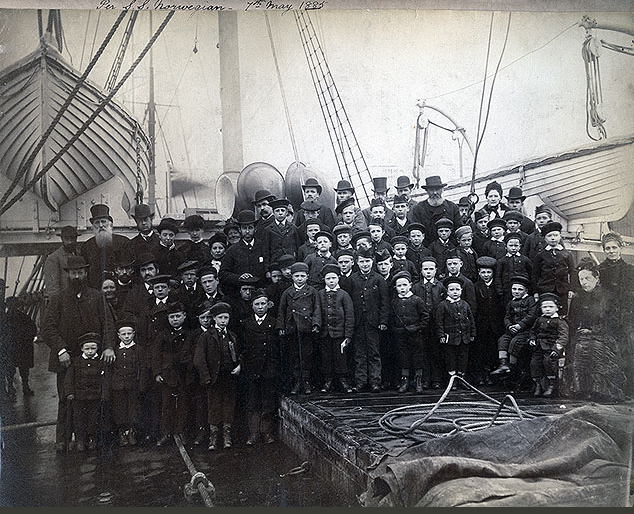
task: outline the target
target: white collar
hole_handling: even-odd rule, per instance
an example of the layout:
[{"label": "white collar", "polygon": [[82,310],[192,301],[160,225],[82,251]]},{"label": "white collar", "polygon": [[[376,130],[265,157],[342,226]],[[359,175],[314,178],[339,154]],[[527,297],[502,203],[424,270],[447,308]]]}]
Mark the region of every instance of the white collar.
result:
[{"label": "white collar", "polygon": [[549,251],[552,250],[564,250],[563,246],[560,243],[555,246],[548,245],[544,248]]},{"label": "white collar", "polygon": [[121,341],[120,341],[119,345],[119,349],[127,349],[135,345],[135,343],[136,342],[132,341],[126,345],[126,344]]},{"label": "white collar", "polygon": [[401,298],[408,298],[412,296],[413,296],[413,294],[411,290],[404,294],[399,294],[398,297]]},{"label": "white collar", "polygon": [[153,233],[152,230],[147,236],[140,232],[141,233],[139,233],[144,240],[147,241],[152,237]]},{"label": "white collar", "polygon": [[256,322],[260,322],[264,321],[267,315],[267,314],[261,317],[254,313],[255,318]]},{"label": "white collar", "polygon": [[504,236],[504,235],[499,238],[497,238],[491,237],[491,239],[489,240],[499,242],[503,242]]},{"label": "white collar", "polygon": [[325,255],[323,255],[318,252],[316,252],[316,254],[317,256],[325,259],[330,258],[332,254],[331,253],[329,250],[328,253]]},{"label": "white collar", "polygon": [[508,251],[506,254],[506,257],[513,257],[521,255],[519,253],[519,252],[514,253],[516,254],[510,254]]},{"label": "white collar", "polygon": [[491,280],[487,282],[483,281],[486,286],[489,287],[490,287],[493,282],[493,279],[491,279]]},{"label": "white collar", "polygon": [[86,355],[82,353],[82,358],[86,360],[94,360],[99,358],[98,354],[96,354],[91,358],[87,357]]},{"label": "white collar", "polygon": [[[553,315],[548,317],[549,318],[559,318],[559,316],[557,312],[556,311]],[[547,316],[542,315],[545,317]]]},{"label": "white collar", "polygon": [[226,331],[228,330],[225,328],[220,328],[217,324],[215,325],[214,326],[215,330],[221,333],[225,332]]},{"label": "white collar", "polygon": [[450,303],[456,303],[460,301],[462,299],[460,298],[459,298],[455,300],[451,299],[452,298],[447,297],[447,301]]},{"label": "white collar", "polygon": [[297,285],[293,284],[294,287],[296,291],[299,291],[303,289],[306,285],[306,283],[301,286],[302,287],[297,287]]},{"label": "white collar", "polygon": [[460,248],[460,250],[464,252],[469,254],[473,254],[474,253],[472,248],[470,247],[466,248]]},{"label": "white collar", "polygon": [[168,299],[168,297],[166,297],[162,299],[155,298],[156,305],[162,304],[166,304]]},{"label": "white collar", "polygon": [[396,217],[395,218],[396,220],[399,225],[403,226],[408,222],[407,217],[404,217],[402,221],[401,220],[400,218]]},{"label": "white collar", "polygon": [[327,285],[325,288],[326,292],[335,292],[340,289],[340,287],[338,283],[334,288],[329,288]]},{"label": "white collar", "polygon": [[169,246],[165,245],[161,240],[160,245],[163,247],[168,248],[166,249],[171,250],[175,248],[175,243],[171,243],[173,244]]}]

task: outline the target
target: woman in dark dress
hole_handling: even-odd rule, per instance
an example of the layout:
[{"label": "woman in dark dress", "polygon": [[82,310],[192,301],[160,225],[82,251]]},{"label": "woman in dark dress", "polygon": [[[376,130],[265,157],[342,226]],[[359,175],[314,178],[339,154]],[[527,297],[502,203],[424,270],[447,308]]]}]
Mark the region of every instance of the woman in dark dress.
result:
[{"label": "woman in dark dress", "polygon": [[578,277],[581,289],[572,300],[568,318],[571,340],[566,352],[566,363],[564,373],[564,390],[571,397],[596,401],[620,401],[624,399],[623,387],[625,382],[625,376],[620,366],[622,351],[614,334],[616,320],[610,305],[609,294],[599,283],[599,272],[594,262],[590,259],[583,259],[578,267]]},{"label": "woman in dark dress", "polygon": [[502,202],[503,189],[499,183],[495,181],[488,183],[485,189],[485,198],[487,203],[478,211],[488,219],[489,221],[495,218],[503,218],[504,214],[508,209],[507,205]]}]

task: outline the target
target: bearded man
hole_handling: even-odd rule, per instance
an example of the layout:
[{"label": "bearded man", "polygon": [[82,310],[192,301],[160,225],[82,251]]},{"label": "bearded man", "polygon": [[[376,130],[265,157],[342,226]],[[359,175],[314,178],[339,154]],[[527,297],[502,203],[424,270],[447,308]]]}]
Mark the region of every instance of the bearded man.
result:
[{"label": "bearded man", "polygon": [[46,297],[50,298],[68,286],[68,281],[67,274],[64,270],[70,256],[78,254],[77,241],[78,233],[75,227],[69,226],[65,226],[61,228],[60,235],[63,245],[47,256],[44,266],[43,274],[44,280]]},{"label": "bearded man", "polygon": [[72,432],[66,420],[69,415],[68,403],[64,386],[65,376],[72,361],[81,357],[78,340],[84,333],[93,332],[102,335],[99,351],[102,360],[107,363],[114,362],[115,356],[113,349],[115,341],[113,317],[100,292],[87,286],[87,280],[89,264],[80,256],[71,255],[64,269],[68,275],[68,287],[50,298],[41,327],[43,338],[50,349],[49,362],[49,371],[57,374],[58,409],[55,451],[62,452],[67,450],[72,436]]},{"label": "bearded man", "polygon": [[114,272],[117,258],[128,248],[130,241],[127,237],[113,233],[113,219],[110,215],[109,208],[106,204],[96,204],[91,207],[91,216],[90,220],[94,236],[83,244],[80,254],[89,265],[88,280],[88,285],[95,289],[99,289],[100,285],[100,277],[104,271]]},{"label": "bearded man", "polygon": [[443,183],[440,176],[430,176],[425,179],[426,183],[423,187],[428,194],[428,198],[416,204],[411,212],[411,217],[413,222],[422,224],[425,229],[425,238],[424,242],[425,246],[429,246],[429,244],[438,238],[437,231],[435,223],[442,218],[446,218],[452,221],[454,230],[463,225],[458,206],[454,203],[448,200],[444,200],[442,196],[444,188],[447,184]]}]

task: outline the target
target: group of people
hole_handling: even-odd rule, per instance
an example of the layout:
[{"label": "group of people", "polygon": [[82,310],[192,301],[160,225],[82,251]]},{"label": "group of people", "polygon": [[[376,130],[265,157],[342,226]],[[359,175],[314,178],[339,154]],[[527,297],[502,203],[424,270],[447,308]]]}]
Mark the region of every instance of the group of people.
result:
[{"label": "group of people", "polygon": [[[62,246],[48,257],[45,268],[47,302],[39,333],[50,348],[49,370],[57,374],[58,403],[57,450],[66,450],[74,431],[77,450],[93,448],[100,430],[116,431],[120,446],[146,441],[163,447],[173,434],[185,434],[194,446],[207,442],[209,450],[230,446],[237,405],[247,411],[248,445],[273,441],[277,394],[378,391],[393,389],[401,393],[443,388],[453,375],[475,384],[530,384],[535,396],[565,395],[603,401],[620,401],[632,392],[631,336],[633,268],[622,259],[623,239],[614,232],[602,238],[607,259],[600,265],[590,258],[577,262],[561,240],[562,228],[546,205],[538,206],[533,220],[524,213],[522,189],[513,186],[505,197],[497,181],[486,185],[486,205],[477,211],[466,197],[456,204],[443,198],[444,183],[438,175],[425,178],[426,199],[416,203],[410,196],[414,186],[406,176],[400,176],[389,204],[387,178],[374,178],[374,197],[366,210],[358,209],[353,186],[345,179],[337,182],[335,207],[321,202],[322,186],[312,177],[302,185],[305,199],[295,213],[291,203],[264,190],[255,193],[252,210],[244,210],[205,241],[205,220],[199,215],[186,216],[182,226],[174,219],[164,217],[156,228],[150,205],[136,205],[133,214],[139,234],[131,239],[115,234],[108,206],[101,204],[91,207],[94,237],[79,246],[75,228],[61,228]],[[188,232],[185,241],[175,240],[180,230]]]}]

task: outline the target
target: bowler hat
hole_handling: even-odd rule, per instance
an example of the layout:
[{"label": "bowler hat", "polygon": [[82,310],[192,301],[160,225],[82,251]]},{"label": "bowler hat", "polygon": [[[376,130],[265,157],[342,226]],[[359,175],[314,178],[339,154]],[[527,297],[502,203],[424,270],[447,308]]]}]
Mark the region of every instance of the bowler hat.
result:
[{"label": "bowler hat", "polygon": [[153,253],[147,252],[145,252],[140,254],[136,260],[136,265],[140,267],[146,265],[146,264],[155,263],[156,265],[156,258]]},{"label": "bowler hat", "polygon": [[479,268],[488,268],[495,269],[497,262],[498,261],[494,258],[489,256],[483,256],[476,259],[476,266]]},{"label": "bowler hat", "polygon": [[60,237],[65,238],[72,238],[72,237],[76,238],[78,237],[78,233],[76,228],[72,226],[63,226],[65,227],[61,227],[60,236]]},{"label": "bowler hat", "polygon": [[308,187],[312,187],[317,189],[318,195],[321,195],[322,191],[322,187],[315,178],[308,178],[305,183],[301,186],[303,190]]},{"label": "bowler hat", "polygon": [[295,262],[295,263],[291,265],[291,274],[293,274],[299,272],[303,272],[308,273],[309,269],[308,265],[306,263],[302,262]]},{"label": "bowler hat", "polygon": [[134,257],[131,252],[127,251],[122,251],[117,254],[115,261],[115,266],[117,267],[124,268],[134,266],[135,262]]},{"label": "bowler hat", "polygon": [[524,275],[516,275],[511,277],[509,282],[512,286],[514,284],[518,284],[522,285],[528,289],[530,285],[530,281],[528,277]]},{"label": "bowler hat", "polygon": [[214,317],[220,314],[226,313],[231,314],[232,310],[231,305],[225,302],[218,302],[211,307],[210,312],[212,316],[213,317]]},{"label": "bowler hat", "polygon": [[149,205],[145,204],[139,204],[135,205],[132,217],[137,218],[142,218],[146,217],[153,216],[154,214]]},{"label": "bowler hat", "polygon": [[300,209],[303,209],[304,211],[315,212],[320,210],[321,209],[321,205],[320,203],[313,200],[304,200],[300,205]]},{"label": "bowler hat", "polygon": [[166,217],[161,220],[156,230],[160,234],[164,230],[168,230],[176,234],[179,232],[178,224],[176,220],[172,218]]},{"label": "bowler hat", "polygon": [[295,259],[292,255],[288,254],[284,254],[278,258],[278,263],[280,267],[281,268],[285,268],[290,267],[294,262],[295,264]]},{"label": "bowler hat", "polygon": [[256,222],[255,213],[250,210],[243,210],[238,213],[236,221],[237,221],[238,225],[242,225],[255,224]]},{"label": "bowler hat", "polygon": [[263,189],[264,190],[259,190],[255,192],[254,199],[252,202],[254,205],[261,202],[265,200],[272,200],[276,198],[269,190]]},{"label": "bowler hat", "polygon": [[322,269],[321,273],[324,278],[328,273],[334,273],[340,276],[341,272],[339,266],[335,264],[326,264]]},{"label": "bowler hat", "polygon": [[337,214],[339,214],[347,207],[352,205],[353,206],[355,205],[355,201],[354,198],[350,197],[342,202],[338,205],[336,206],[335,210]]},{"label": "bowler hat", "polygon": [[373,191],[382,193],[383,192],[387,192],[388,189],[389,191],[389,187],[387,187],[387,177],[377,177],[372,179],[373,183]]},{"label": "bowler hat", "polygon": [[516,199],[525,200],[526,196],[523,195],[523,191],[520,187],[514,186],[509,189],[509,194],[505,196],[508,200],[512,200]]},{"label": "bowler hat", "polygon": [[93,332],[88,332],[78,337],[77,341],[80,348],[86,343],[101,343],[102,337],[99,333]]},{"label": "bowler hat", "polygon": [[442,182],[442,180],[440,176],[430,176],[425,178],[425,185],[421,186],[425,189],[432,188],[444,187],[448,184]]},{"label": "bowler hat", "polygon": [[336,188],[333,189],[336,191],[351,191],[353,195],[355,190],[354,188],[349,181],[345,180],[339,180],[337,184]]},{"label": "bowler hat", "polygon": [[279,198],[281,199],[275,199],[270,202],[270,205],[272,209],[276,209],[281,207],[288,208],[289,204],[290,204],[289,200],[284,198]]},{"label": "bowler hat", "polygon": [[414,184],[413,184],[408,176],[402,175],[397,178],[396,188],[399,189],[409,187],[414,187]]},{"label": "bowler hat", "polygon": [[561,232],[562,228],[562,227],[561,223],[553,221],[547,223],[541,228],[541,232],[542,236],[546,236],[548,233],[552,232],[557,231]]},{"label": "bowler hat", "polygon": [[410,273],[405,270],[404,270],[397,272],[393,277],[393,283],[395,284],[398,279],[404,278],[408,280],[410,282],[412,282],[412,278]]},{"label": "bowler hat", "polygon": [[65,270],[69,270],[86,269],[90,267],[90,264],[86,262],[82,256],[70,255],[68,258],[67,263],[64,267]]},{"label": "bowler hat", "polygon": [[197,214],[193,214],[186,217],[183,223],[185,230],[198,230],[204,228],[204,220],[201,216]]},{"label": "bowler hat", "polygon": [[113,219],[110,215],[109,207],[105,204],[96,204],[91,206],[90,210],[91,214],[90,223],[94,223],[98,219],[106,218],[113,223]]},{"label": "bowler hat", "polygon": [[560,305],[560,299],[558,295],[554,293],[548,292],[539,295],[539,300],[538,300],[540,304],[546,301],[553,301],[556,305]]}]

